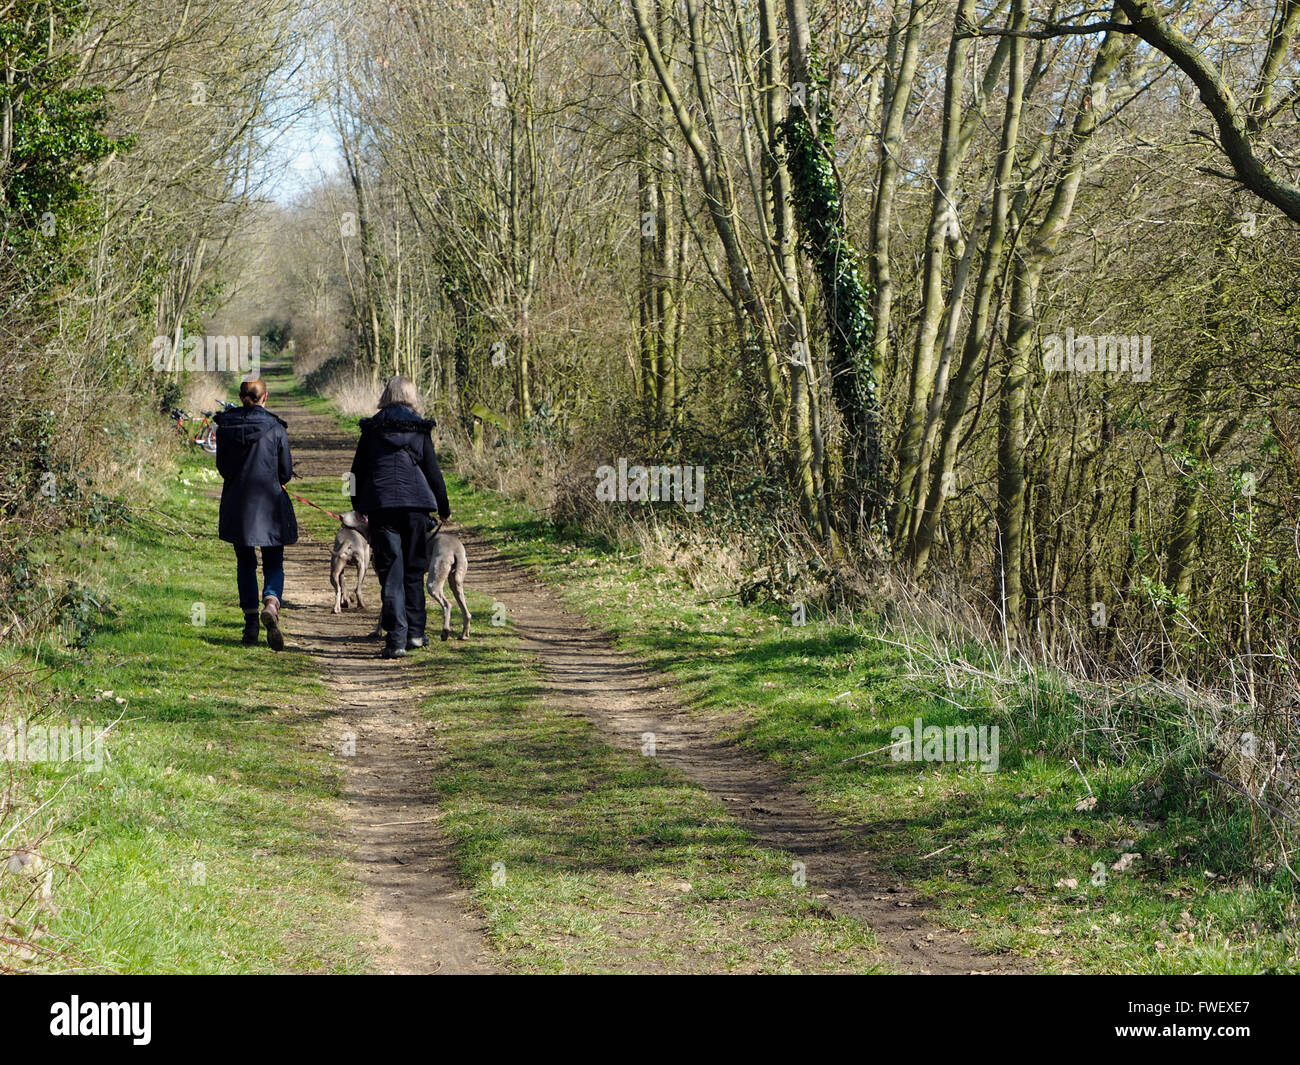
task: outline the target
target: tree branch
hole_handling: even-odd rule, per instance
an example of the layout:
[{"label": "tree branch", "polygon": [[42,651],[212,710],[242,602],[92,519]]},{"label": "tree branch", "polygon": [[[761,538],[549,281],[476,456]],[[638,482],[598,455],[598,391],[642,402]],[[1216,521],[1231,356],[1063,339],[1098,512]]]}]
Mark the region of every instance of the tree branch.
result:
[{"label": "tree branch", "polygon": [[1250,124],[1249,116],[1232,91],[1186,36],[1158,13],[1152,0],[1117,0],[1132,23],[1131,31],[1164,54],[1192,80],[1218,128],[1222,148],[1233,166],[1237,180],[1265,201],[1274,205],[1294,221],[1300,221],[1300,187],[1269,170],[1257,155],[1249,137]]}]

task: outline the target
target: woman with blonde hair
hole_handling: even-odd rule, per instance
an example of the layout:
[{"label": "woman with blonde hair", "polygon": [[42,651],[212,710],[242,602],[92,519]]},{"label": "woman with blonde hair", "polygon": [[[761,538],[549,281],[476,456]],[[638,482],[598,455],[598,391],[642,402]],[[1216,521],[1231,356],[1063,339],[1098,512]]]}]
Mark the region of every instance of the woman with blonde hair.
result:
[{"label": "woman with blonde hair", "polygon": [[426,610],[424,580],[429,561],[430,510],[436,509],[444,522],[450,513],[446,487],[438,465],[431,436],[435,421],[421,417],[417,390],[411,379],[397,375],[389,380],[380,399],[378,415],[360,421],[361,436],[352,465],[352,509],[368,517],[373,560],[382,588],[381,624],[387,635],[382,657],[399,658],[425,643]]}]

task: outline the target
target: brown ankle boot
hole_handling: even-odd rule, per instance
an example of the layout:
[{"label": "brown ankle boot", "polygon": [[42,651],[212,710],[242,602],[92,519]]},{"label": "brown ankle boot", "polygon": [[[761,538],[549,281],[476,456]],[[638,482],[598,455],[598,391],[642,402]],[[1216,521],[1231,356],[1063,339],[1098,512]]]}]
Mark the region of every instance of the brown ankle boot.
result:
[{"label": "brown ankle boot", "polygon": [[247,646],[255,645],[258,641],[260,630],[259,615],[257,609],[244,611],[244,625],[242,637],[242,643]]},{"label": "brown ankle boot", "polygon": [[268,646],[274,651],[278,652],[283,650],[284,642],[278,623],[279,600],[274,596],[266,596],[263,601],[263,607],[261,615],[261,622],[265,626]]}]

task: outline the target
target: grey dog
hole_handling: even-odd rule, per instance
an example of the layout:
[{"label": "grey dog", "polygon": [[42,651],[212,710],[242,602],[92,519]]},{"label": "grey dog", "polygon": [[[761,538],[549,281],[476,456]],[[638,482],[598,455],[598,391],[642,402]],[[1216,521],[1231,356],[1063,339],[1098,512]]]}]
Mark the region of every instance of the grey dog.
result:
[{"label": "grey dog", "polygon": [[426,584],[427,591],[442,608],[443,620],[441,638],[444,642],[450,638],[451,606],[445,594],[445,586],[449,582],[462,618],[462,628],[458,639],[463,640],[468,639],[471,616],[464,595],[464,583],[468,564],[466,550],[461,540],[455,536],[436,529],[431,535],[431,555]]},{"label": "grey dog", "polygon": [[348,597],[344,591],[344,572],[349,563],[357,569],[355,593],[357,609],[364,609],[361,592],[362,584],[371,560],[368,523],[364,517],[353,510],[341,515],[341,526],[336,535],[331,554],[330,582],[335,592],[333,614],[348,608]]}]

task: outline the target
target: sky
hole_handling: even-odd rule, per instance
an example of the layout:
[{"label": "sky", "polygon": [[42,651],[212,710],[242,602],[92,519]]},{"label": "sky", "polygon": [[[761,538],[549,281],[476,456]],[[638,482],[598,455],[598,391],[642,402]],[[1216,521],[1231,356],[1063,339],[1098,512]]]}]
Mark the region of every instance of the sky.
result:
[{"label": "sky", "polygon": [[289,204],[314,185],[337,171],[342,162],[338,141],[325,108],[309,106],[284,121],[273,136],[270,150],[264,158],[260,175],[267,180],[267,192],[275,202],[283,206]]}]

